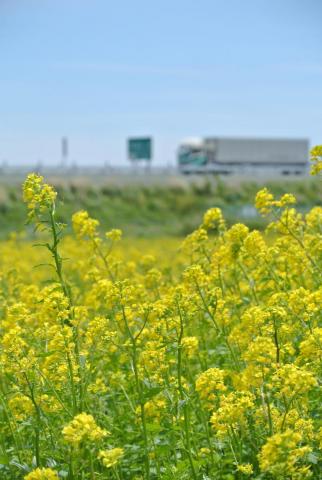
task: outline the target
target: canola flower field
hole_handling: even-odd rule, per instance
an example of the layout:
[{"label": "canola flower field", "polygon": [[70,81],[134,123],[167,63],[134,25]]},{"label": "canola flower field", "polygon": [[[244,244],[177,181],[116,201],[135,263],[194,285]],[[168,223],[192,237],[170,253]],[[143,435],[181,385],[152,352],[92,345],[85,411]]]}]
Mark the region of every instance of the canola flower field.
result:
[{"label": "canola flower field", "polygon": [[[36,174],[30,174],[23,185],[23,194],[28,210],[28,220],[37,228],[39,240],[35,246],[15,235],[0,244],[0,376],[0,478],[4,480],[98,480],[102,479],[127,480],[175,480],[292,479],[321,478],[322,424],[321,420],[322,290],[322,207],[315,207],[305,215],[296,212],[296,199],[291,193],[275,199],[266,187],[257,193],[255,204],[261,214],[272,219],[264,234],[238,223],[228,229],[220,209],[212,208],[205,213],[199,227],[181,242],[164,240],[123,240],[121,231],[115,229],[102,234],[98,222],[85,211],[76,212],[71,219],[75,236],[64,236],[64,226],[57,221],[59,202],[55,190]],[[313,150],[314,174],[322,170],[322,146]]]}]

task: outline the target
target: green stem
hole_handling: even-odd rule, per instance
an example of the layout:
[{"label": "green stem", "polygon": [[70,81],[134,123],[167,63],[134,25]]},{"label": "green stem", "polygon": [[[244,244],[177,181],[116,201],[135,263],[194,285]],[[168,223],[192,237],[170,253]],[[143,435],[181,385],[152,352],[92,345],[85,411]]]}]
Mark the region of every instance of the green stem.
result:
[{"label": "green stem", "polygon": [[144,442],[145,454],[145,464],[146,476],[147,480],[151,479],[150,478],[150,464],[148,448],[148,439],[146,423],[146,418],[145,414],[144,401],[142,397],[142,391],[141,387],[138,373],[137,358],[136,343],[135,345],[135,341],[132,345],[133,356],[132,357],[133,361],[133,365],[135,377],[136,387],[138,394],[139,398],[140,414],[142,426],[142,430]]},{"label": "green stem", "polygon": [[[80,378],[79,387],[79,410],[81,411],[83,407],[84,395],[82,377],[82,371],[80,359],[79,338],[77,326],[73,326],[72,319],[73,315],[72,310],[72,301],[71,292],[63,276],[62,269],[62,259],[58,251],[58,247],[60,239],[61,230],[57,232],[57,226],[55,218],[55,205],[53,204],[51,209],[49,212],[51,229],[53,237],[53,244],[48,247],[54,259],[56,272],[63,292],[68,301],[69,307],[69,318],[65,321],[73,330],[73,339],[75,355],[79,371]],[[73,403],[73,408],[74,414],[78,412],[77,401],[77,391],[75,383],[72,362],[67,345],[67,360],[71,384]]]},{"label": "green stem", "polygon": [[93,461],[92,451],[90,449],[89,453],[90,465],[90,476],[91,480],[95,480],[95,475]]},{"label": "green stem", "polygon": [[226,335],[221,329],[215,319],[215,317],[210,310],[209,307],[206,302],[199,285],[197,281],[195,281],[198,292],[203,304],[206,311],[210,317],[214,325],[217,332],[223,339],[226,344],[226,345],[230,352],[233,361],[238,371],[240,370],[240,367],[232,347]]},{"label": "green stem", "polygon": [[104,255],[103,251],[101,249],[97,243],[93,240],[94,245],[94,249],[102,260],[107,271],[110,277],[111,281],[115,282],[115,278],[111,270],[108,262],[107,259],[108,254]]},{"label": "green stem", "polygon": [[187,454],[191,469],[193,479],[197,480],[197,477],[191,453],[190,423],[189,412],[189,408],[186,400],[184,391],[182,383],[182,345],[183,331],[184,333],[182,313],[178,303],[178,307],[180,322],[180,328],[178,340],[177,368],[178,382],[180,400],[183,405],[184,423],[185,440],[185,444]]},{"label": "green stem", "polygon": [[62,259],[58,252],[58,245],[60,241],[59,237],[59,233],[57,231],[55,217],[55,209],[54,204],[49,213],[50,217],[50,221],[53,238],[53,243],[49,248],[53,256],[54,261],[57,274],[64,294],[71,304],[70,292],[67,286],[63,277],[62,270]]},{"label": "green stem", "polygon": [[140,380],[138,370],[137,353],[136,338],[134,337],[128,324],[125,312],[123,305],[122,306],[122,313],[124,322],[129,336],[131,341],[132,347],[132,358],[135,381],[138,397],[140,409],[140,413],[142,428],[143,439],[144,443],[145,457],[144,456],[145,463],[146,479],[149,480],[150,478],[150,463],[148,447],[148,437],[147,432],[145,411],[144,406],[144,402]]},{"label": "green stem", "polygon": [[278,333],[276,321],[275,316],[273,316],[274,334],[274,341],[276,349],[276,361],[277,365],[279,365],[280,359],[280,349],[278,337]]},{"label": "green stem", "polygon": [[70,451],[69,466],[69,478],[70,480],[74,480],[73,462],[73,459],[72,450]]},{"label": "green stem", "polygon": [[[6,417],[7,417],[7,421],[11,435],[15,444],[16,448],[17,455],[20,463],[22,463],[21,451],[23,450],[23,446],[22,440],[20,437],[19,430],[14,418],[14,417],[11,413],[9,414],[5,400],[1,394],[0,396],[0,400],[2,404],[2,407]],[[12,417],[12,420],[14,424],[14,429],[12,425],[10,417]]]},{"label": "green stem", "polygon": [[27,384],[30,391],[30,398],[35,409],[36,415],[35,436],[35,451],[36,467],[40,467],[41,463],[40,456],[40,435],[41,415],[41,411],[38,404],[37,404],[34,393],[34,387],[30,382],[28,377],[25,373],[24,376]]}]

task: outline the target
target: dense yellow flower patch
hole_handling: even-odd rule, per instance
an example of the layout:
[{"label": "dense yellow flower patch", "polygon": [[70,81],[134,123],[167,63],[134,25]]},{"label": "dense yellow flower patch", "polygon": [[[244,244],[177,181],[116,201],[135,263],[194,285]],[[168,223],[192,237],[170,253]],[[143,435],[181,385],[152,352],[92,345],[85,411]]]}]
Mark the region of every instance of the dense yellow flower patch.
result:
[{"label": "dense yellow flower patch", "polygon": [[277,199],[265,188],[257,194],[256,204],[261,213],[270,216],[271,222],[265,235],[240,224],[227,228],[220,209],[214,208],[206,212],[200,227],[182,242],[163,239],[157,241],[121,239],[121,231],[100,232],[99,223],[83,211],[75,213],[72,220],[75,237],[64,236],[64,226],[56,222],[59,203],[55,191],[36,175],[30,175],[24,185],[24,197],[29,210],[29,219],[40,231],[37,247],[16,235],[0,245],[0,376],[0,478],[5,480],[100,479],[164,479],[291,479],[320,478],[322,434],[321,418],[322,294],[322,208],[318,206],[303,216],[294,207],[296,200],[291,194]]}]

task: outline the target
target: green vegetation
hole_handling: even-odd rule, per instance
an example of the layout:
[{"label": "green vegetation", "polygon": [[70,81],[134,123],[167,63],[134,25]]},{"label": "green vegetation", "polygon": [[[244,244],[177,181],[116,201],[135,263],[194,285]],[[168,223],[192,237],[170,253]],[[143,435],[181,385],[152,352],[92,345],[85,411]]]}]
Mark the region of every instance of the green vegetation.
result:
[{"label": "green vegetation", "polygon": [[[66,223],[71,214],[83,208],[99,220],[104,230],[114,227],[123,229],[125,235],[147,237],[162,236],[184,236],[196,228],[204,211],[213,206],[222,208],[225,217],[230,225],[240,221],[252,228],[263,229],[267,221],[258,215],[252,206],[256,192],[261,187],[258,183],[250,181],[233,184],[231,180],[226,182],[219,180],[211,182],[207,180],[203,182],[188,183],[184,185],[120,185],[107,184],[102,186],[97,184],[77,186],[71,182],[64,185],[57,182],[56,186],[61,200],[59,207],[59,220]],[[0,216],[1,238],[6,238],[10,232],[25,230],[25,210],[22,204],[20,186],[1,184],[0,189]],[[304,213],[314,205],[322,205],[322,198],[317,179],[293,180],[271,182],[266,185],[276,196],[288,192],[294,192],[298,200],[298,209]]]}]

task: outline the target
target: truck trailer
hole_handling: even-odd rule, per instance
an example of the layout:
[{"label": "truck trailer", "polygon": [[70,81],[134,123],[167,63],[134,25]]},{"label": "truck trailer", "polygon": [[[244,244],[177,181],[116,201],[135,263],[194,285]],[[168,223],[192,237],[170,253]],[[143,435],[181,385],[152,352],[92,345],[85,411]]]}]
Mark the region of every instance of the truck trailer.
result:
[{"label": "truck trailer", "polygon": [[218,137],[216,138],[194,138],[183,141],[178,148],[178,167],[180,172],[188,174],[193,173],[209,173],[226,175],[230,174],[265,175],[297,175],[302,176],[307,174],[309,170],[309,143],[307,139],[282,139],[250,138],[232,138]]}]

